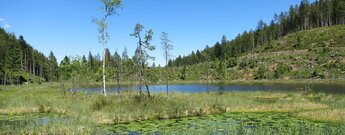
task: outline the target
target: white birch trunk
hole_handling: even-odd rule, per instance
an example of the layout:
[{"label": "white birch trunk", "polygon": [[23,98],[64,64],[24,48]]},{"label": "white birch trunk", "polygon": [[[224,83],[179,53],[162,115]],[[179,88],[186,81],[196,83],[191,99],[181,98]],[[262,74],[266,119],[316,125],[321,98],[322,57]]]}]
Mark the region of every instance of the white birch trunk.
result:
[{"label": "white birch trunk", "polygon": [[104,28],[103,39],[104,37],[103,42],[104,40],[103,45],[104,45],[103,56],[103,89],[104,87],[103,92],[104,96],[107,96],[106,91],[106,82],[105,78],[106,80],[105,71],[105,54],[107,41],[106,26],[107,28],[106,24],[107,26],[106,22],[106,18],[104,18],[104,26],[103,26]]}]

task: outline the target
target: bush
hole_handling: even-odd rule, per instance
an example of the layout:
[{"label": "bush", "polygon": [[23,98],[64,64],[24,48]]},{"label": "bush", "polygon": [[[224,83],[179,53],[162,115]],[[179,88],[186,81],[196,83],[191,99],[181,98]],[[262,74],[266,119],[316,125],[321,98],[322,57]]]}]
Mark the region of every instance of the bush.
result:
[{"label": "bush", "polygon": [[279,63],[276,68],[275,73],[275,78],[277,79],[281,77],[283,76],[281,75],[283,75],[288,72],[289,72],[289,70],[288,66],[282,63]]},{"label": "bush", "polygon": [[255,74],[255,78],[253,79],[257,80],[259,79],[263,79],[267,78],[266,73],[267,69],[263,66],[260,66]]},{"label": "bush", "polygon": [[94,110],[98,110],[96,111],[100,110],[106,106],[110,104],[111,103],[104,98],[106,97],[100,97],[94,101],[92,105],[92,109]]},{"label": "bush", "polygon": [[235,67],[237,64],[236,58],[233,57],[229,59],[228,62],[228,66],[226,67],[230,68]]}]

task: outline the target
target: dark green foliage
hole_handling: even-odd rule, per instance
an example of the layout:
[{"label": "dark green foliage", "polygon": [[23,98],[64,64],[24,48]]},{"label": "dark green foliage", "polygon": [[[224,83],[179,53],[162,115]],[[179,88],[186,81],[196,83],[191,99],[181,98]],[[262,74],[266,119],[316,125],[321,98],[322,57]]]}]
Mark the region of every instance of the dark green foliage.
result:
[{"label": "dark green foliage", "polygon": [[263,66],[259,66],[259,67],[255,74],[255,78],[253,79],[258,80],[263,79],[267,79],[266,73],[267,69]]},{"label": "dark green foliage", "polygon": [[[58,77],[59,77],[58,70],[58,65],[57,60],[52,51],[51,50],[49,57],[48,56],[49,62],[49,81],[57,81]],[[83,58],[85,58],[85,62],[86,60],[85,55]]]},{"label": "dark green foliage", "polygon": [[276,68],[275,73],[274,75],[276,79],[278,79],[282,77],[285,73],[289,72],[289,70],[288,66],[283,63],[279,63]]},{"label": "dark green foliage", "polygon": [[221,49],[222,51],[221,46],[218,42],[215,44],[214,51],[215,58],[221,58],[222,54],[222,53]]},{"label": "dark green foliage", "polygon": [[[292,33],[320,27],[336,25],[341,24],[345,24],[345,2],[342,0],[322,0],[311,3],[307,0],[302,0],[300,4],[301,5],[291,6],[288,12],[283,12],[274,15],[274,18],[268,26],[263,20],[259,21],[256,29],[249,32],[245,31],[237,36],[233,40],[229,41],[223,36],[220,43],[218,42],[211,48],[207,46],[204,50],[200,51],[202,56],[206,55],[212,59],[210,60],[222,60],[227,59],[230,57],[237,57],[245,53],[249,52],[258,47],[263,46],[266,51],[275,48],[272,42]],[[172,63],[173,66],[191,65],[206,61],[207,60],[200,57],[195,57],[192,52],[190,55],[176,58]],[[304,41],[304,35],[297,35],[294,42],[296,43],[291,46],[294,49],[300,49],[309,48],[309,41]],[[325,37],[330,34],[333,37],[344,37],[336,39],[343,39],[340,41],[334,41],[335,44],[340,43],[344,44],[345,40],[345,35],[336,35],[332,33],[321,32],[322,36]],[[324,40],[328,38],[322,38],[317,37],[311,41],[320,40]],[[329,44],[323,44],[323,48]],[[315,32],[314,35],[318,35]],[[331,42],[329,45],[333,45]]]},{"label": "dark green foliage", "polygon": [[67,80],[71,78],[71,75],[70,74],[72,69],[71,68],[71,63],[69,57],[65,56],[63,60],[61,62],[59,67],[60,67],[59,69],[60,79],[65,80]]},{"label": "dark green foliage", "polygon": [[228,60],[228,66],[226,66],[231,68],[236,66],[237,64],[236,58],[232,57]]},{"label": "dark green foliage", "polygon": [[227,76],[227,72],[226,63],[224,61],[220,61],[218,65],[217,71],[218,75],[217,76],[219,80],[224,81],[225,81]]},{"label": "dark green foliage", "polygon": [[185,80],[186,78],[186,73],[187,67],[185,65],[182,70],[180,78],[181,80]]},{"label": "dark green foliage", "polygon": [[57,67],[56,58],[52,56],[49,58],[46,57],[41,53],[34,49],[25,41],[23,36],[21,36],[17,39],[15,35],[7,32],[2,28],[0,28],[0,84],[20,84],[27,81],[32,82],[39,82],[52,80],[57,77]]}]

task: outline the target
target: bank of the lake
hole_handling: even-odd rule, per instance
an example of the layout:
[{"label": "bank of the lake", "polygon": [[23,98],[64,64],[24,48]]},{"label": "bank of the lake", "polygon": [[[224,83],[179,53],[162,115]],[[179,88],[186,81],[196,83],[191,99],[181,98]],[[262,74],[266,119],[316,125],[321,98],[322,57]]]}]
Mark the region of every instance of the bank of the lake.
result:
[{"label": "bank of the lake", "polygon": [[[33,133],[37,132],[42,133],[57,133],[61,132],[68,133],[86,133],[91,134],[100,132],[100,128],[106,125],[115,125],[123,123],[128,123],[138,121],[151,120],[175,119],[202,116],[206,116],[214,114],[237,113],[289,113],[293,117],[310,121],[316,121],[330,123],[337,125],[341,125],[345,123],[345,114],[343,113],[345,108],[345,94],[316,93],[312,91],[274,92],[265,91],[245,92],[240,91],[217,93],[219,92],[201,93],[182,93],[172,92],[167,95],[166,93],[153,93],[153,98],[150,99],[145,96],[140,96],[138,92],[134,91],[124,91],[120,93],[114,93],[106,97],[96,93],[86,93],[82,92],[78,93],[68,92],[64,96],[59,84],[53,82],[53,84],[10,86],[0,86],[0,110],[1,118],[35,113],[52,114],[57,114],[69,118],[68,122],[54,122],[43,125],[34,126],[23,126],[20,128],[11,128],[17,125],[10,125],[5,128],[1,126],[1,133]],[[10,129],[16,129],[15,131]]]}]

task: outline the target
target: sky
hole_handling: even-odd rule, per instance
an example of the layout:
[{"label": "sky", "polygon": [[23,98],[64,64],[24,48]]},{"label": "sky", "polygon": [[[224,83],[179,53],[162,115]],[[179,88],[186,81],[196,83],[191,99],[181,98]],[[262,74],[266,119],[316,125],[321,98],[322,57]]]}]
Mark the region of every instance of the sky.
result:
[{"label": "sky", "polygon": [[[283,11],[288,11],[290,5],[300,4],[300,0],[123,0],[123,8],[118,10],[118,14],[109,18],[110,25],[109,30],[110,39],[107,46],[113,55],[116,50],[121,55],[126,46],[129,56],[132,56],[137,45],[137,39],[129,35],[134,31],[135,24],[139,23],[144,26],[144,31],[152,29],[154,33],[152,44],[156,46],[156,50],[149,53],[154,56],[156,65],[165,65],[165,61],[163,57],[163,51],[160,39],[160,36],[163,31],[168,33],[174,47],[172,51],[172,57],[187,55],[194,51],[204,49],[206,45],[213,46],[224,35],[230,40],[246,30],[255,29],[259,20],[269,23],[273,18],[274,14]],[[99,0],[1,0],[0,5],[0,27],[4,28],[8,32],[15,33],[17,37],[22,34],[25,40],[36,49],[48,56],[50,51],[53,51],[59,62],[63,59],[64,56],[88,55],[89,51],[94,55],[98,53],[102,55],[103,47],[99,42],[97,36],[99,36],[96,24],[92,23],[93,18],[98,18],[102,17],[101,4]]]}]

